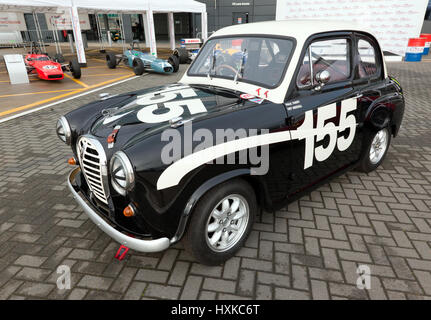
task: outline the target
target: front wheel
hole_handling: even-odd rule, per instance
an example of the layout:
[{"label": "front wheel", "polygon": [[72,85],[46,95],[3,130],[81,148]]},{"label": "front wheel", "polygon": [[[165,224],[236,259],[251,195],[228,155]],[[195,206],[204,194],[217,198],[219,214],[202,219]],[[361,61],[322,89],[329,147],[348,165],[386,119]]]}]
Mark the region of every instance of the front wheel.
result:
[{"label": "front wheel", "polygon": [[139,58],[135,58],[133,61],[133,69],[135,74],[138,75],[142,75],[144,73],[145,69],[143,61]]},{"label": "front wheel", "polygon": [[243,245],[247,238],[251,230],[258,208],[254,191],[248,183],[240,179],[235,179],[221,184],[208,191],[199,201],[194,210],[184,238],[185,249],[197,260],[202,264],[211,265],[218,265],[224,262],[234,255]]},{"label": "front wheel", "polygon": [[366,133],[364,139],[364,146],[358,168],[358,170],[367,173],[375,170],[383,161],[388,151],[391,140],[391,134],[389,129],[390,128],[386,127],[375,132]]}]

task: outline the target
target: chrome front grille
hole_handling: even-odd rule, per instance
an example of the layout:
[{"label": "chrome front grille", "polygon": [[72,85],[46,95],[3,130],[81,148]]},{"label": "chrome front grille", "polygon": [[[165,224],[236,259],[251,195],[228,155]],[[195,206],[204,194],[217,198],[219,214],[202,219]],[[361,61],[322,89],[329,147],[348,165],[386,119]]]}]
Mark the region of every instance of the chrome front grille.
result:
[{"label": "chrome front grille", "polygon": [[81,136],[77,143],[77,151],[81,168],[90,190],[96,198],[106,204],[108,204],[109,189],[106,185],[107,181],[107,165],[106,156],[103,148],[99,141],[88,136]]}]

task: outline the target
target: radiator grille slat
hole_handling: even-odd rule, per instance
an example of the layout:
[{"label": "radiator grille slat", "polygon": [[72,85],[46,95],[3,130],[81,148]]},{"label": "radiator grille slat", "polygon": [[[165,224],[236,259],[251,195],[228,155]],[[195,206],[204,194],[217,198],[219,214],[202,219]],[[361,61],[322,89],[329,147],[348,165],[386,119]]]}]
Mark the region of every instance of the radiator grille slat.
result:
[{"label": "radiator grille slat", "polygon": [[77,147],[81,168],[89,188],[95,197],[104,203],[108,205],[108,191],[110,190],[105,190],[104,182],[104,178],[102,174],[102,169],[105,164],[100,162],[103,157],[104,159],[104,151],[97,142],[87,136],[83,136],[78,140]]}]

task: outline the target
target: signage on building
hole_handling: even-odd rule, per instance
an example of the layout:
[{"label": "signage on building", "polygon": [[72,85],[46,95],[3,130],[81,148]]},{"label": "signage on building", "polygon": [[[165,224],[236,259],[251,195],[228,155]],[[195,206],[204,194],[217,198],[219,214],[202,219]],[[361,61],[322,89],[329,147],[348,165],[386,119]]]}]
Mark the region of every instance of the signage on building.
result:
[{"label": "signage on building", "polygon": [[249,6],[250,4],[250,2],[232,2],[232,6]]},{"label": "signage on building", "polygon": [[419,36],[423,21],[428,0],[347,0],[277,0],[276,15],[276,20],[297,19],[321,19],[350,21],[358,23],[362,25],[373,33],[378,39],[384,51],[388,51],[404,56],[407,48],[408,39]]},{"label": "signage on building", "polygon": [[16,13],[0,12],[0,32],[22,31],[23,31],[27,30],[25,21],[24,16],[22,13]]},{"label": "signage on building", "polygon": [[[71,15],[67,12],[63,14],[49,13],[45,13],[46,20],[48,27],[49,30],[54,30],[56,25],[56,30],[72,30],[72,24],[70,16]],[[88,14],[79,14],[79,18],[81,30],[90,30],[91,28]]]}]

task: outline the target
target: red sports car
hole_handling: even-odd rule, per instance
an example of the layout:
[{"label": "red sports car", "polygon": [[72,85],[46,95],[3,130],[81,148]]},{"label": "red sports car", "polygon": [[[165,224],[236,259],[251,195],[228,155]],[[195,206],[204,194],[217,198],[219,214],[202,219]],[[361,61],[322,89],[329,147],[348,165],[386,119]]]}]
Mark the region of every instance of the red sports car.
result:
[{"label": "red sports car", "polygon": [[24,58],[27,69],[28,74],[32,74],[37,75],[40,79],[47,80],[60,80],[64,78],[64,71],[70,71],[75,79],[79,79],[81,76],[81,71],[80,66],[77,60],[71,60],[69,64],[65,63],[59,63],[59,61],[64,60],[61,55],[60,59],[56,54],[56,61],[52,60],[47,54],[33,53],[28,53]]}]

